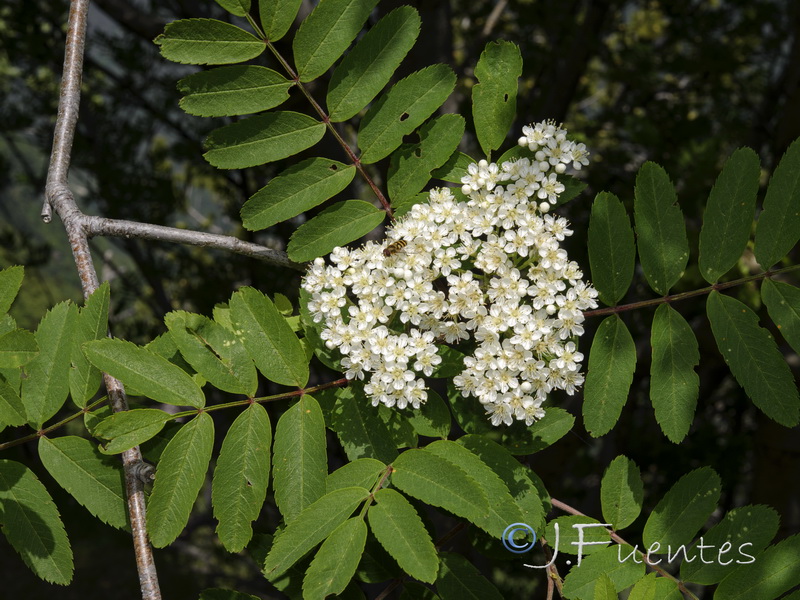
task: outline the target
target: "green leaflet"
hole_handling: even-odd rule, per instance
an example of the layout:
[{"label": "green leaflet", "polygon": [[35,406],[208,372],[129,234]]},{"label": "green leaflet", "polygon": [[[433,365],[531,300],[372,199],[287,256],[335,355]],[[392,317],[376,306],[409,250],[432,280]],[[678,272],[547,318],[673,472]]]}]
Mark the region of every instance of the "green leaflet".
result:
[{"label": "green leaflet", "polygon": [[[715,509],[720,494],[721,484],[720,479],[716,472],[709,467],[701,467],[681,477],[658,503],[649,516],[644,528],[642,538],[645,546],[651,554],[665,553],[671,547],[674,551],[679,545],[690,543],[695,535]],[[656,543],[660,544],[660,549],[652,547]]]},{"label": "green leaflet", "polygon": [[699,266],[701,275],[710,283],[714,283],[732,267],[740,258],[749,238],[754,216],[756,197],[759,189],[760,167],[759,158],[753,150],[747,147],[736,150],[726,162],[711,191],[703,218],[703,224],[699,239]]},{"label": "green leaflet", "polygon": [[124,475],[121,463],[117,458],[106,456],[99,452],[95,444],[86,439],[74,436],[65,436],[53,439],[39,437],[38,450],[39,456],[44,466],[53,478],[71,495],[92,514],[105,523],[122,530],[128,526],[128,517]]},{"label": "green leaflet", "polygon": [[321,0],[308,17],[303,21],[294,38],[292,45],[296,70],[301,82],[309,82],[323,74],[344,52],[359,32],[378,0]]},{"label": "green leaflet", "polygon": [[244,62],[260,55],[266,47],[265,43],[246,31],[234,25],[213,19],[185,19],[168,23],[164,32],[153,41],[160,46],[161,54],[167,59],[177,63],[202,65],[207,64],[226,64]]},{"label": "green leaflet", "polygon": [[318,404],[314,398],[308,395],[304,395],[280,417],[276,427],[274,447],[273,470],[275,501],[286,522],[290,523],[305,509],[326,493],[327,460],[325,428],[323,416]]},{"label": "green leaflet", "polygon": [[421,406],[419,410],[415,410],[408,416],[408,420],[418,435],[433,437],[445,438],[450,434],[452,418],[445,402],[437,393],[429,389],[427,393],[428,397],[426,403]]},{"label": "green leaflet", "polygon": [[147,528],[151,542],[157,548],[165,547],[173,542],[184,528],[189,518],[192,508],[205,479],[212,452],[214,436],[214,426],[212,418],[204,411],[184,425],[166,446],[157,467],[153,488],[148,504],[147,519]]},{"label": "green leaflet", "polygon": [[21,399],[16,389],[0,377],[0,429],[4,426],[20,426],[25,424],[27,420],[25,409]]},{"label": "green leaflet", "polygon": [[231,317],[236,329],[236,334],[240,336],[248,353],[255,363],[257,368],[267,379],[283,385],[303,387],[308,379],[308,361],[299,340],[285,319],[278,311],[271,300],[259,291],[250,287],[242,287],[232,295],[230,302]]},{"label": "green leaflet", "polygon": [[469,156],[460,151],[456,150],[441,167],[437,168],[431,174],[432,178],[448,182],[461,184],[461,180],[465,175],[470,164],[477,162]]},{"label": "green leaflet", "polygon": [[206,117],[231,116],[257,113],[280,105],[289,98],[289,90],[294,84],[275,71],[262,66],[250,65],[237,65],[221,67],[193,74],[180,80],[177,85],[178,90],[183,96],[180,101],[180,107],[189,114]]},{"label": "green leaflet", "polygon": [[251,522],[257,519],[265,500],[269,478],[272,434],[269,418],[265,409],[260,404],[254,403],[241,413],[234,421],[224,439],[216,465],[212,485],[212,501],[214,516],[218,520],[217,533],[222,543],[229,552],[238,552],[246,546],[252,537]]},{"label": "green leaflet", "polygon": [[13,266],[0,270],[0,316],[8,312],[13,302],[16,297],[22,282],[24,275],[24,266]]},{"label": "green leaflet", "polygon": [[760,265],[765,269],[769,269],[794,247],[800,237],[800,140],[796,140],[789,147],[774,172],[769,184],[763,206],[763,210],[759,217],[755,237],[754,253]]},{"label": "green leaflet", "polygon": [[387,468],[385,464],[380,461],[370,458],[361,458],[345,464],[328,475],[326,479],[326,493],[346,487],[362,487],[370,490],[377,482],[380,476]]},{"label": "green leaflet", "polygon": [[431,66],[416,72],[401,80],[375,102],[361,121],[358,134],[358,145],[362,152],[361,161],[368,164],[375,162],[387,156],[403,143],[403,137],[411,133],[445,102],[455,86],[456,76],[448,66],[439,64]]},{"label": "green leaflet", "polygon": [[689,431],[695,412],[699,390],[699,377],[694,369],[699,363],[700,357],[697,340],[693,330],[682,316],[667,304],[663,304],[656,310],[651,334],[652,359],[650,373],[650,398],[654,408],[656,419],[665,435],[674,443],[679,443]]},{"label": "green leaflet", "polygon": [[261,230],[298,215],[328,200],[346,188],[353,179],[356,171],[354,166],[323,158],[310,158],[288,168],[252,196],[242,207],[241,214],[244,226],[250,230]]},{"label": "green leaflet", "polygon": [[614,530],[620,530],[634,522],[641,512],[643,499],[643,484],[639,469],[633,461],[621,455],[615,458],[609,465],[604,474],[601,483],[601,500],[603,519],[612,525]]},{"label": "green leaflet", "polygon": [[325,132],[325,125],[306,115],[289,111],[278,111],[247,118],[212,131],[204,143],[207,150],[203,157],[212,165],[221,169],[234,169],[251,167],[283,159],[296,154],[314,145],[321,140]]},{"label": "green leaflet", "polygon": [[607,575],[603,574],[595,581],[594,594],[594,600],[617,600],[618,596],[613,582]]},{"label": "green leaflet", "polygon": [[724,578],[737,568],[737,561],[749,561],[745,554],[758,557],[777,533],[779,524],[779,517],[775,510],[766,505],[750,505],[730,510],[719,523],[704,533],[701,539],[705,548],[699,548],[699,540],[692,545],[689,552],[699,558],[691,562],[685,561],[681,563],[680,575],[682,580],[708,585],[719,583]]},{"label": "green leaflet", "polygon": [[504,597],[491,582],[484,577],[470,562],[461,555],[442,551],[440,555],[440,565],[436,583],[436,588],[442,600],[502,600]]},{"label": "green leaflet", "polygon": [[382,18],[356,45],[334,70],[327,93],[327,106],[332,122],[344,121],[354,116],[370,102],[387,83],[417,39],[420,28],[420,17],[416,10],[409,6],[401,6]]},{"label": "green leaflet", "polygon": [[85,407],[87,402],[97,391],[102,381],[102,373],[89,362],[83,353],[82,348],[83,343],[104,338],[108,335],[108,315],[110,299],[110,287],[106,281],[87,299],[77,318],[74,345],[71,355],[72,367],[69,374],[69,384],[72,401],[80,408]]},{"label": "green leaflet", "polygon": [[393,463],[394,472],[391,477],[392,484],[405,493],[428,504],[440,507],[454,514],[477,524],[484,520],[489,511],[486,495],[477,482],[461,468],[453,463],[430,452],[418,449],[404,451]]},{"label": "green leaflet", "polygon": [[488,501],[488,512],[476,525],[490,534],[493,538],[500,539],[505,529],[509,524],[520,522],[523,518],[522,513],[512,497],[508,488],[503,480],[476,455],[463,445],[450,441],[440,440],[426,446],[425,450],[434,454],[458,466],[478,484],[484,493]]},{"label": "green leaflet", "polygon": [[684,600],[684,597],[674,581],[665,577],[658,577],[656,573],[650,573],[635,584],[631,590],[628,600]]},{"label": "green leaflet", "polygon": [[594,600],[594,589],[597,581],[605,575],[613,582],[614,590],[618,592],[632,585],[645,575],[645,567],[643,563],[635,563],[632,558],[621,560],[630,555],[633,550],[629,545],[613,545],[584,557],[579,568],[572,568],[564,580],[563,593],[565,597],[574,600]]},{"label": "green leaflet", "polygon": [[21,329],[14,329],[0,335],[0,368],[15,369],[28,363],[34,359],[39,353],[39,348],[36,341],[36,336],[28,331]]},{"label": "green leaflet", "polygon": [[418,437],[405,413],[414,411],[401,411],[398,409],[390,408],[384,405],[378,405],[377,410],[379,417],[387,427],[391,438],[396,448],[400,449],[405,448],[413,448],[418,446]]},{"label": "green leaflet", "polygon": [[505,429],[501,436],[501,443],[510,452],[515,455],[525,455],[537,452],[553,444],[569,432],[573,427],[575,419],[569,412],[558,407],[546,407],[544,417],[529,427],[518,421]]},{"label": "green leaflet", "polygon": [[214,0],[222,7],[233,15],[241,17],[245,16],[250,11],[250,0]]},{"label": "green leaflet", "polygon": [[[544,534],[545,539],[553,541],[553,546],[558,539],[558,552],[577,556],[579,554],[584,557],[607,548],[611,541],[610,535],[605,526],[596,519],[583,515],[568,515],[556,518],[547,523]],[[579,536],[581,529],[583,533],[583,542],[579,543]],[[556,524],[559,528],[556,534]]]},{"label": "green leaflet", "polygon": [[141,394],[155,401],[176,406],[190,406],[201,409],[205,404],[204,393],[187,373],[164,358],[132,343],[118,339],[103,339],[86,343],[82,346],[86,356],[94,366],[136,389]]},{"label": "green leaflet", "polygon": [[332,419],[332,429],[336,432],[349,460],[353,461],[359,458],[373,458],[387,464],[394,460],[398,455],[387,426],[378,415],[378,409],[372,405],[363,393],[354,394],[354,388],[347,388],[338,391]]},{"label": "green leaflet", "polygon": [[69,302],[62,302],[51,308],[42,319],[35,334],[36,343],[41,351],[26,367],[27,378],[23,380],[21,397],[28,417],[28,423],[36,429],[40,429],[43,423],[56,414],[66,401],[69,390],[69,380],[70,360],[78,314],[77,306]]},{"label": "green leaflet", "polygon": [[686,266],[689,255],[689,250],[684,219],[678,204],[674,186],[663,168],[653,162],[646,162],[637,173],[635,190],[634,211],[639,254],[643,271],[648,282],[653,290],[660,294],[667,294],[670,288],[677,282]]},{"label": "green leaflet", "polygon": [[462,445],[476,455],[504,482],[522,514],[522,521],[533,527],[539,533],[543,532],[545,512],[542,497],[549,498],[546,492],[542,495],[537,485],[538,477],[527,467],[514,458],[511,453],[498,444],[484,436],[471,434],[458,438],[457,443]]},{"label": "green leaflet", "polygon": [[174,311],[165,315],[165,322],[176,345],[187,362],[210,383],[221,390],[250,397],[255,395],[258,383],[256,370],[241,341],[231,331],[202,315],[180,311]]},{"label": "green leaflet", "polygon": [[71,582],[73,573],[73,560],[72,551],[58,511],[51,497],[44,486],[28,468],[21,464],[10,460],[0,460],[0,528],[8,541],[36,575],[43,580],[64,586]]},{"label": "green leaflet", "polygon": [[410,200],[423,189],[430,179],[433,170],[445,164],[460,142],[464,133],[465,121],[460,115],[446,114],[433,119],[420,128],[419,133],[420,143],[404,146],[392,155],[388,175],[388,192],[393,204]]},{"label": "green leaflet", "polygon": [[275,537],[274,543],[264,562],[264,574],[268,579],[273,580],[286,571],[298,560],[333,532],[338,526],[349,518],[358,505],[368,498],[369,493],[365,488],[349,487],[336,490],[323,496],[306,508]]},{"label": "green leaflet", "polygon": [[751,562],[739,567],[721,582],[714,595],[714,600],[774,599],[800,583],[800,535],[794,535],[765,550],[753,563],[748,557],[742,560]]},{"label": "green leaflet", "polygon": [[337,527],[325,541],[315,555],[306,573],[303,583],[303,599],[316,599],[322,600],[331,594],[339,596],[345,589],[355,573],[365,546],[367,534],[367,527],[362,517],[358,516],[349,519]]},{"label": "green leaflet", "polygon": [[564,174],[558,175],[558,180],[564,185],[565,189],[558,197],[555,205],[560,207],[580,195],[588,186],[586,183],[570,175]]},{"label": "green leaflet", "polygon": [[800,289],[792,285],[766,278],[761,284],[761,296],[771,318],[775,323],[784,338],[796,352],[800,352]]},{"label": "green leaflet", "polygon": [[280,39],[286,34],[293,23],[298,13],[302,0],[259,0],[260,18],[265,36],[270,42],[274,42]]},{"label": "green leaflet", "polygon": [[368,202],[354,199],[336,203],[321,212],[309,221],[300,226],[291,236],[287,250],[290,259],[299,262],[310,261],[317,257],[326,255],[337,246],[342,246],[363,236],[371,231],[383,221],[386,213]]},{"label": "green leaflet", "polygon": [[607,433],[614,427],[627,400],[636,364],[636,346],[627,328],[618,315],[612,315],[603,320],[595,335],[590,353],[584,392],[583,415],[586,428],[593,437],[598,437]]},{"label": "green leaflet", "polygon": [[718,348],[736,379],[759,409],[772,419],[785,426],[795,426],[800,419],[800,401],[794,379],[788,366],[769,332],[758,325],[758,318],[750,308],[732,297],[713,291],[707,299],[707,313]]},{"label": "green leaflet", "polygon": [[142,443],[152,438],[162,430],[166,422],[172,419],[172,415],[164,411],[153,409],[136,409],[113,414],[99,423],[92,432],[95,437],[111,440],[105,447],[104,451],[109,454],[119,453]]},{"label": "green leaflet", "polygon": [[500,147],[505,140],[515,116],[518,79],[522,73],[523,62],[518,46],[512,42],[502,41],[488,42],[473,72],[479,83],[475,84],[472,89],[472,111],[476,134],[484,154],[490,155],[492,151]]},{"label": "green leaflet", "polygon": [[381,544],[397,562],[402,569],[416,579],[429,583],[435,582],[439,564],[436,550],[430,536],[416,510],[403,495],[392,489],[382,489],[374,494],[376,504],[369,507],[368,516],[370,529]]},{"label": "green leaflet", "polygon": [[449,346],[441,344],[437,346],[437,354],[442,357],[442,362],[434,368],[432,378],[451,378],[461,373],[464,369],[464,361],[465,355],[461,352]]},{"label": "green leaflet", "polygon": [[403,572],[394,560],[375,538],[374,535],[368,534],[366,546],[360,563],[356,573],[356,578],[360,581],[367,583],[379,583],[393,578],[402,576]]},{"label": "green leaflet", "polygon": [[633,277],[635,262],[635,249],[633,232],[628,215],[622,202],[613,194],[601,191],[596,197],[592,206],[588,235],[588,251],[593,283],[601,300],[610,307],[614,305],[627,293]]}]

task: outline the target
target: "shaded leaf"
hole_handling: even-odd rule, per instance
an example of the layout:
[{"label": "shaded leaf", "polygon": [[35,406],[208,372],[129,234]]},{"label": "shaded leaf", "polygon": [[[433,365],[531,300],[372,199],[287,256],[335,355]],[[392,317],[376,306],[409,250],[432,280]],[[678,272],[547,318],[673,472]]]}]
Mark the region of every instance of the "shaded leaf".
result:
[{"label": "shaded leaf", "polygon": [[461,178],[465,176],[470,164],[477,162],[469,156],[460,151],[456,150],[442,166],[434,170],[431,174],[433,178],[448,182],[461,184]]},{"label": "shaded leaf", "polygon": [[517,422],[506,428],[501,437],[501,442],[513,455],[525,455],[537,452],[553,444],[567,434],[573,427],[575,419],[568,411],[557,407],[547,407],[543,418],[528,426],[521,422]]},{"label": "shaded leaf", "polygon": [[24,425],[27,421],[26,413],[20,397],[16,389],[0,377],[0,429],[3,426],[19,426]]},{"label": "shaded leaf", "polygon": [[329,474],[326,479],[326,493],[346,487],[362,487],[370,490],[377,482],[379,477],[386,469],[386,465],[380,461],[370,458],[360,458],[346,464]]},{"label": "shaded leaf", "polygon": [[800,583],[800,535],[794,535],[769,548],[759,556],[757,561],[742,565],[721,582],[714,595],[714,600],[730,600],[749,599],[770,600],[778,597]]},{"label": "shaded leaf", "polygon": [[428,396],[426,403],[421,406],[419,410],[414,410],[408,417],[409,422],[417,434],[422,436],[446,438],[450,432],[452,419],[446,404],[441,397],[434,391],[429,389],[427,392]]},{"label": "shaded leaf", "polygon": [[474,74],[478,81],[472,88],[472,114],[478,140],[484,153],[488,155],[494,150],[500,147],[505,140],[515,116],[518,79],[522,73],[523,62],[518,46],[511,42],[501,40],[487,43],[474,70]]},{"label": "shaded leaf", "polygon": [[436,583],[436,588],[442,600],[502,600],[503,596],[492,583],[483,576],[477,568],[461,555],[442,551],[440,555],[440,565]]},{"label": "shaded leaf", "polygon": [[609,306],[613,306],[626,294],[632,281],[635,263],[635,249],[633,232],[628,215],[622,202],[612,193],[602,192],[596,196],[592,208],[588,234],[588,250],[592,276],[592,282],[601,300]]},{"label": "shaded leaf", "polygon": [[14,329],[1,335],[0,336],[0,368],[9,369],[15,369],[28,363],[34,359],[39,353],[39,348],[36,340],[36,336],[30,332],[22,329]]},{"label": "shaded leaf", "polygon": [[162,56],[171,61],[184,64],[224,64],[244,62],[260,55],[266,47],[265,43],[246,31],[234,25],[213,19],[184,19],[168,23],[163,34],[159,35],[154,41],[160,48]]},{"label": "shaded leaf", "polygon": [[602,478],[600,492],[603,517],[605,521],[611,523],[614,530],[620,530],[634,522],[641,512],[643,499],[643,484],[639,469],[633,461],[621,455],[615,458],[606,469]]},{"label": "shaded leaf", "polygon": [[337,398],[332,420],[332,428],[337,434],[347,456],[352,461],[361,458],[373,458],[387,464],[394,460],[397,456],[397,451],[387,427],[378,414],[377,408],[372,406],[363,393],[355,394],[352,388],[337,391]]},{"label": "shaded leaf", "polygon": [[7,313],[16,297],[24,277],[24,267],[19,265],[10,267],[0,270],[0,315]]},{"label": "shaded leaf", "polygon": [[303,599],[317,599],[322,600],[331,594],[339,595],[344,591],[354,574],[358,565],[364,549],[367,533],[367,527],[362,517],[358,516],[349,519],[337,527],[323,543],[317,552],[306,573],[303,583]]},{"label": "shaded leaf", "polygon": [[96,393],[102,382],[102,373],[90,363],[83,353],[82,344],[86,342],[105,338],[108,333],[108,315],[110,299],[110,285],[105,282],[86,299],[85,306],[80,310],[75,328],[74,344],[71,355],[72,367],[69,374],[70,395],[73,401],[79,408],[83,408],[91,397]]},{"label": "shaded leaf", "polygon": [[111,440],[105,447],[105,452],[111,454],[118,453],[140,444],[150,439],[163,429],[165,423],[174,417],[170,414],[164,411],[153,409],[136,409],[113,414],[99,423],[92,432],[95,437]]},{"label": "shaded leaf", "polygon": [[767,278],[762,281],[761,295],[769,314],[784,338],[795,351],[800,353],[800,288]]}]

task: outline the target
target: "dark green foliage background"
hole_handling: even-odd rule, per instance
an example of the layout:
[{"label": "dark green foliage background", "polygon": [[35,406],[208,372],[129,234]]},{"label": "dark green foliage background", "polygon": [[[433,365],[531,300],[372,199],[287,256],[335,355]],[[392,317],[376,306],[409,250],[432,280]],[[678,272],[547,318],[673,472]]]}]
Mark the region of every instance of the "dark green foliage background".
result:
[{"label": "dark green foliage background", "polygon": [[[444,108],[471,120],[470,95],[474,67],[486,41],[500,38],[518,43],[525,61],[515,123],[504,150],[514,142],[522,124],[546,118],[560,120],[591,149],[593,164],[583,174],[590,188],[561,211],[574,224],[569,253],[589,271],[585,237],[591,199],[598,190],[614,192],[632,213],[634,176],[645,159],[660,163],[675,181],[689,233],[690,270],[673,293],[706,285],[696,266],[702,208],[725,158],[741,145],[753,147],[769,171],[800,131],[800,19],[791,0],[720,0],[713,2],[602,1],[572,0],[562,3],[510,0],[494,22],[489,20],[495,1],[425,0],[414,3],[422,15],[422,34],[396,78],[438,61],[454,66],[460,83]],[[214,2],[140,1],[98,0],[90,13],[83,95],[71,176],[80,204],[87,213],[224,233],[283,249],[299,220],[252,234],[238,224],[241,204],[286,165],[282,162],[244,171],[217,171],[201,157],[201,143],[207,132],[229,120],[192,117],[179,110],[175,81],[195,70],[162,60],[152,40],[172,19],[193,17],[231,18]],[[798,465],[800,442],[794,432],[767,420],[742,393],[718,353],[704,314],[703,297],[676,306],[698,335],[701,356],[699,409],[687,439],[675,446],[660,432],[649,403],[649,329],[654,309],[629,312],[623,318],[637,342],[638,364],[629,401],[614,431],[597,441],[583,431],[580,417],[572,434],[529,460],[553,495],[593,516],[600,516],[599,475],[617,454],[634,458],[645,478],[645,514],[681,475],[698,466],[710,465],[722,476],[722,509],[750,503],[769,503],[782,514],[780,537],[798,533]],[[65,2],[9,0],[0,10],[0,266],[26,264],[26,280],[11,313],[22,327],[32,328],[48,307],[65,298],[80,299],[79,284],[61,225],[42,226],[39,216],[64,48]],[[143,344],[165,330],[162,315],[177,308],[206,314],[240,285],[251,285],[267,293],[296,294],[299,275],[226,253],[135,240],[97,239],[92,244],[100,277],[112,283],[111,327],[118,336]],[[0,572],[7,597],[139,597],[128,536],[97,523],[53,484],[43,470],[37,473],[55,495],[76,552],[76,582],[68,588],[51,588],[21,566],[11,547],[0,539]],[[214,541],[209,488],[202,492],[187,532],[176,545],[155,553],[165,598],[195,598],[204,587],[226,586],[272,598],[254,562],[226,554]],[[484,571],[510,597],[531,597],[531,574],[513,562],[484,563]],[[623,303],[653,297],[639,272]],[[741,286],[733,294],[752,305],[759,297],[755,287]],[[579,417],[581,397],[564,398],[562,406]],[[294,93],[283,109],[304,111],[305,103]],[[25,460],[32,450],[22,446],[2,458]],[[315,152],[342,161],[341,151],[332,145]],[[382,2],[370,23],[402,2]],[[477,139],[468,139],[467,153],[480,157]],[[642,537],[635,524],[628,532],[629,542]],[[588,340],[601,319],[589,321]],[[466,537],[455,550],[469,552]],[[351,198],[363,195],[354,182]],[[305,17],[312,4],[305,2],[300,14]],[[329,458],[338,467],[343,455]]]}]

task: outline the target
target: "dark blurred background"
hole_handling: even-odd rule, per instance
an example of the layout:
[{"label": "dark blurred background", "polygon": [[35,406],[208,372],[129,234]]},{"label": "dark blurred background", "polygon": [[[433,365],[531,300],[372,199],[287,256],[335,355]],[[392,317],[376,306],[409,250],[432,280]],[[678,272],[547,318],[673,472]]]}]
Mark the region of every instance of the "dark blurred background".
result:
[{"label": "dark blurred background", "polygon": [[[590,188],[561,210],[575,225],[568,250],[588,270],[585,240],[591,201],[597,191],[613,191],[631,208],[635,173],[646,159],[662,164],[676,183],[692,246],[690,265],[676,292],[705,286],[697,270],[697,239],[706,197],[727,155],[746,144],[762,156],[763,184],[789,143],[800,135],[800,5],[792,0],[688,0],[683,2],[574,0],[428,0],[416,2],[381,2],[370,23],[400,4],[416,5],[423,18],[423,31],[398,76],[439,61],[453,65],[460,83],[444,109],[471,118],[470,91],[474,66],[487,40],[506,39],[519,44],[524,60],[517,119],[506,146],[512,146],[522,125],[549,117],[561,122],[592,150],[592,164],[580,174]],[[191,117],[179,110],[176,80],[198,69],[162,60],[152,41],[172,19],[195,17],[231,18],[213,1],[98,0],[90,12],[80,120],[73,152],[72,188],[86,213],[228,234],[281,249],[302,218],[253,234],[242,229],[238,214],[243,202],[286,164],[279,163],[245,171],[216,171],[201,158],[203,137],[226,120]],[[625,314],[624,319],[637,341],[639,361],[629,401],[615,430],[596,441],[582,429],[580,397],[559,399],[578,419],[575,430],[553,447],[526,459],[555,497],[599,518],[599,480],[604,469],[617,454],[626,454],[640,465],[645,479],[646,513],[682,473],[709,464],[723,477],[722,510],[749,503],[768,503],[782,514],[780,537],[799,532],[800,517],[797,475],[800,446],[796,434],[765,419],[739,389],[717,352],[699,297],[676,305],[698,334],[702,355],[697,417],[688,437],[678,446],[666,440],[656,424],[648,395],[650,309]],[[63,59],[67,2],[56,0],[5,0],[0,7],[0,266],[26,264],[26,280],[12,313],[22,326],[33,328],[49,306],[64,299],[80,300],[79,283],[60,222],[44,225],[39,219]],[[143,344],[164,331],[163,314],[176,308],[208,313],[242,284],[295,297],[300,274],[222,252],[138,240],[96,239],[91,242],[100,279],[112,281],[111,327],[115,335]],[[76,583],[66,590],[43,584],[24,568],[4,539],[0,538],[0,575],[4,598],[138,598],[138,588],[129,537],[92,521],[67,496],[55,494],[76,552]],[[169,549],[155,552],[165,598],[195,598],[203,587],[230,586],[264,597],[277,597],[248,558],[227,555],[212,538],[214,524],[205,492],[185,534]],[[539,597],[541,576],[512,563],[484,560],[478,563],[509,597]],[[726,278],[732,279],[759,269],[749,251]],[[760,311],[757,286],[740,286],[731,292]],[[625,301],[653,297],[639,272]],[[798,360],[776,331],[772,331],[797,374]],[[314,152],[344,161],[341,149],[332,144]],[[641,539],[642,517],[625,533],[631,543]],[[294,92],[285,108],[307,112],[301,96]],[[480,158],[475,138],[467,136],[462,151]],[[317,97],[324,100],[325,80],[310,85]],[[370,198],[358,182],[348,196]],[[17,458],[36,456],[33,448],[22,447]],[[355,128],[342,126],[344,138],[354,140]],[[276,45],[290,57],[289,37]],[[381,181],[386,166],[378,164],[375,176]],[[332,462],[340,450],[331,437]],[[56,487],[45,472],[41,474],[51,491]],[[454,548],[469,551],[466,537]],[[266,509],[265,529],[275,525]],[[301,18],[315,3],[304,1]],[[600,319],[588,324],[589,338]],[[270,65],[266,54],[255,61]]]}]

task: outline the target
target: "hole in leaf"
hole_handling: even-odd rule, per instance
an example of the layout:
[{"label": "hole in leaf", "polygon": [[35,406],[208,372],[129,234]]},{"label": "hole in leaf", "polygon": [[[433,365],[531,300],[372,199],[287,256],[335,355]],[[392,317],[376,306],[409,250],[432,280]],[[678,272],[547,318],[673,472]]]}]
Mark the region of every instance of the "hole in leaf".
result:
[{"label": "hole in leaf", "polygon": [[332,164],[328,166],[329,170],[336,171],[338,170],[338,166],[336,164]]},{"label": "hole in leaf", "polygon": [[401,123],[402,122],[408,119],[410,115],[409,114],[404,112],[401,116],[400,119]]},{"label": "hole in leaf", "polygon": [[509,95],[508,94],[504,94],[504,102],[508,102],[509,98]]}]

